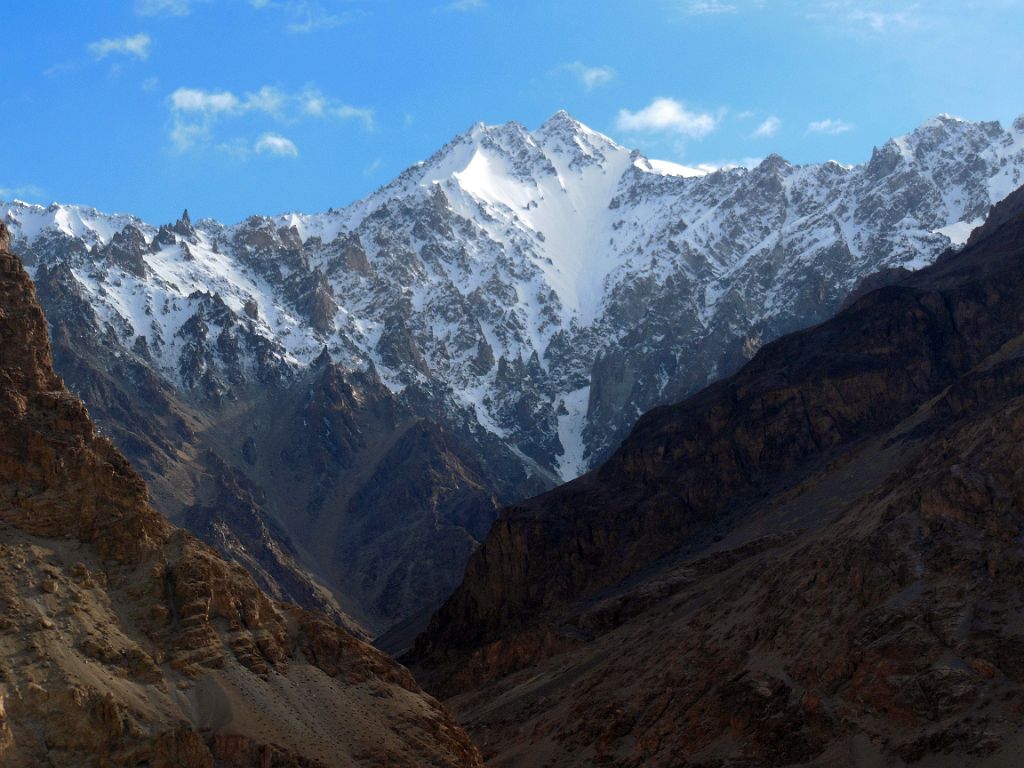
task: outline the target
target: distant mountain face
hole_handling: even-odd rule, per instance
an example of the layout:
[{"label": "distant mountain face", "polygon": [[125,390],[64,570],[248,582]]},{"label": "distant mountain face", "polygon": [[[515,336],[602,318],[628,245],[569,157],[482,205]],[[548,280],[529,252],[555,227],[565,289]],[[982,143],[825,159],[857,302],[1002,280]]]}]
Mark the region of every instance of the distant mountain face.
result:
[{"label": "distant mountain face", "polygon": [[410,657],[428,688],[446,697],[493,765],[518,765],[526,754],[556,766],[714,766],[1009,765],[1018,759],[1024,735],[1019,715],[1024,705],[1024,578],[1024,192],[1023,187],[1001,203],[965,249],[861,297],[829,321],[769,343],[741,370],[679,403],[650,410],[604,465],[566,485],[504,510],[469,563],[463,583],[432,621]]},{"label": "distant mountain face", "polygon": [[[54,330],[67,341],[58,350],[58,368],[80,392],[115,438],[135,441],[149,481],[165,487],[177,510],[210,506],[204,475],[219,478],[228,470],[259,483],[245,455],[282,466],[299,455],[264,430],[282,391],[294,398],[327,363],[362,382],[348,405],[371,421],[362,404],[387,400],[405,416],[392,422],[396,440],[410,419],[422,419],[459,460],[443,462],[455,472],[442,481],[424,452],[407,514],[414,528],[451,525],[450,552],[471,550],[498,502],[512,501],[579,474],[613,449],[639,414],[660,403],[674,401],[741,365],[767,340],[827,318],[862,277],[883,268],[922,266],[965,237],[992,204],[1024,180],[1024,119],[1007,128],[942,116],[876,150],[864,166],[793,166],[774,154],[755,168],[702,172],[645,158],[559,112],[533,133],[520,125],[476,126],[363,201],[321,214],[254,217],[234,226],[184,216],[172,226],[153,227],[131,216],[110,216],[79,207],[8,204],[1,209],[37,280],[56,289],[40,291]],[[283,511],[265,487],[250,495],[264,513],[264,559],[283,560],[269,543],[275,519],[292,539],[290,559],[337,590],[320,555],[312,554],[295,510]],[[379,627],[423,608],[394,570],[399,560],[378,537],[384,558],[362,588],[366,595],[408,595],[400,608],[347,606]],[[124,426],[150,393],[168,403],[162,426]],[[185,443],[200,459],[188,462],[193,479],[178,482],[160,468],[179,460]],[[359,467],[381,457],[368,442],[358,461],[350,456],[346,483],[371,481]],[[324,423],[302,419],[295,404],[293,431],[331,443],[339,434],[312,436]],[[457,582],[462,562],[428,592],[436,595]],[[323,500],[301,500],[319,516]],[[84,365],[80,349],[95,351]]]}]

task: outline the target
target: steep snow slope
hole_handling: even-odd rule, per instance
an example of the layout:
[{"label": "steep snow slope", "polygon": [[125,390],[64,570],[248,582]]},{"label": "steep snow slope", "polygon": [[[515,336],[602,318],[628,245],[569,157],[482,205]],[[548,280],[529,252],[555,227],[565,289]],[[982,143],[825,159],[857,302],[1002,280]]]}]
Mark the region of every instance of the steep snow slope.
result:
[{"label": "steep snow slope", "polygon": [[178,388],[197,397],[228,397],[240,384],[288,379],[327,349],[334,360],[350,368],[373,367],[387,385],[409,403],[478,438],[497,436],[544,482],[573,478],[614,445],[637,414],[662,401],[675,399],[734,368],[769,338],[827,317],[862,277],[883,267],[924,265],[949,246],[959,245],[992,203],[1023,181],[1024,124],[973,123],[943,115],[877,149],[867,164],[793,166],[774,154],[755,168],[708,172],[644,158],[559,112],[532,133],[519,124],[477,125],[364,200],[327,213],[254,217],[231,227],[209,220],[156,228],[127,215],[110,216],[77,206],[8,204],[1,207],[16,243],[35,265],[67,262],[97,312],[99,328]]}]

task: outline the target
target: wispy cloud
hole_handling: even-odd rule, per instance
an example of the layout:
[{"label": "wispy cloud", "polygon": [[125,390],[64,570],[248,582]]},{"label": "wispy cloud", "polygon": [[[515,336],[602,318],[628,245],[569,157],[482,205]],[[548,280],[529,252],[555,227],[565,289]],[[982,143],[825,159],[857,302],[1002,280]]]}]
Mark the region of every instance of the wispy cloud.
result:
[{"label": "wispy cloud", "polygon": [[454,0],[443,7],[444,10],[452,12],[467,12],[481,9],[486,6],[486,0]]},{"label": "wispy cloud", "polygon": [[367,108],[358,108],[346,104],[342,104],[332,110],[333,114],[343,120],[355,120],[361,122],[367,131],[372,131],[375,127],[375,113],[373,109]]},{"label": "wispy cloud", "polygon": [[773,115],[765,119],[751,134],[751,138],[769,138],[775,136],[781,127],[782,121],[777,117]]},{"label": "wispy cloud", "polygon": [[712,173],[719,170],[726,171],[740,168],[753,169],[762,162],[764,158],[760,157],[747,156],[747,157],[734,158],[712,162],[704,162],[689,166],[708,173]]},{"label": "wispy cloud", "polygon": [[209,127],[203,123],[197,123],[187,122],[178,117],[175,117],[169,136],[172,146],[177,152],[182,153],[208,141],[210,133]]},{"label": "wispy cloud", "polygon": [[918,3],[898,0],[828,0],[808,11],[807,17],[834,26],[838,24],[844,29],[854,33],[869,33],[875,35],[894,31],[899,29],[916,28],[925,23],[925,15]]},{"label": "wispy cloud", "polygon": [[317,30],[325,30],[335,28],[351,22],[355,18],[353,14],[329,14],[318,8],[313,8],[305,10],[301,17],[289,23],[286,29],[292,34],[307,34]]},{"label": "wispy cloud", "polygon": [[714,15],[733,14],[739,10],[736,5],[724,2],[720,0],[692,0],[688,5],[686,9],[686,14],[693,16]]},{"label": "wispy cloud", "polygon": [[823,119],[825,120],[815,121],[810,123],[807,128],[808,133],[832,135],[837,135],[851,131],[855,127],[850,123],[835,119]]},{"label": "wispy cloud", "polygon": [[69,72],[73,72],[79,69],[81,65],[78,61],[70,60],[52,65],[43,71],[44,76],[49,77],[55,77]]},{"label": "wispy cloud", "polygon": [[872,11],[860,9],[854,9],[846,16],[850,22],[865,24],[878,33],[894,26],[911,26],[917,23],[916,17],[908,12],[890,12]]},{"label": "wispy cloud", "polygon": [[321,116],[326,112],[328,100],[321,94],[315,91],[306,90],[303,94],[302,99],[303,103],[302,107],[305,113],[312,116]]},{"label": "wispy cloud", "polygon": [[[904,29],[927,26],[933,14],[931,6],[918,0],[792,0],[774,4],[780,12],[791,13],[797,18],[813,21],[835,29],[857,35],[867,34],[872,36]],[[764,10],[770,6],[765,0],[664,0],[670,9],[671,17],[677,21],[690,17],[709,16],[727,16],[754,11]]]},{"label": "wispy cloud", "polygon": [[690,111],[681,103],[673,99],[664,97],[653,100],[647,107],[635,112],[624,109],[619,110],[616,123],[618,130],[650,133],[659,132],[675,134],[698,140],[714,131],[717,126],[717,120],[712,114]]},{"label": "wispy cloud", "polygon": [[258,91],[247,94],[243,107],[248,110],[264,112],[270,114],[280,114],[289,100],[289,96],[277,88],[270,86],[263,86]]},{"label": "wispy cloud", "polygon": [[136,0],[135,5],[135,10],[136,14],[144,16],[184,16],[189,14],[191,10],[191,0]]},{"label": "wispy cloud", "polygon": [[293,112],[305,98],[305,94],[291,95],[274,86],[263,86],[258,91],[247,93],[242,98],[230,91],[209,91],[192,88],[178,88],[170,95],[170,103],[173,111],[183,113],[226,114],[249,112],[260,112],[281,117],[289,112]]},{"label": "wispy cloud", "polygon": [[205,113],[210,114],[235,112],[240,110],[242,103],[239,98],[229,91],[213,92],[190,88],[179,88],[170,95],[172,111],[187,113]]},{"label": "wispy cloud", "polygon": [[43,189],[35,185],[28,184],[10,187],[0,187],[0,198],[9,200],[14,199],[30,198],[39,199],[46,195]]},{"label": "wispy cloud", "polygon": [[257,154],[271,154],[286,157],[297,157],[299,154],[298,148],[292,140],[278,134],[270,133],[264,133],[257,141],[254,146],[254,149]]},{"label": "wispy cloud", "polygon": [[562,69],[566,70],[576,75],[585,89],[589,91],[606,84],[615,78],[616,74],[615,70],[608,66],[589,66],[578,60],[573,62],[562,65]]},{"label": "wispy cloud", "polygon": [[287,20],[285,27],[286,31],[292,34],[307,34],[315,31],[332,29],[352,22],[364,14],[362,10],[330,11],[321,4],[310,0],[249,0],[249,5],[258,10],[273,10],[281,12]]},{"label": "wispy cloud", "polygon": [[120,55],[133,56],[141,60],[147,59],[152,40],[148,34],[140,33],[135,35],[116,38],[105,38],[88,44],[87,49],[90,55],[99,61],[111,55]]},{"label": "wispy cloud", "polygon": [[[291,124],[310,119],[331,119],[360,122],[368,132],[375,129],[375,112],[372,108],[357,107],[327,96],[311,86],[297,92],[288,92],[273,86],[264,86],[257,90],[240,95],[228,90],[210,90],[182,87],[169,94],[168,103],[172,118],[169,138],[172,146],[178,153],[214,143],[214,131],[222,124],[248,117],[247,125],[258,119],[271,119],[279,123]],[[223,149],[239,157],[245,157],[254,152],[258,154],[272,153],[290,155],[288,146],[277,140],[285,138],[276,132],[264,132],[259,140],[251,144],[242,139],[233,139],[216,144],[217,148]]]}]

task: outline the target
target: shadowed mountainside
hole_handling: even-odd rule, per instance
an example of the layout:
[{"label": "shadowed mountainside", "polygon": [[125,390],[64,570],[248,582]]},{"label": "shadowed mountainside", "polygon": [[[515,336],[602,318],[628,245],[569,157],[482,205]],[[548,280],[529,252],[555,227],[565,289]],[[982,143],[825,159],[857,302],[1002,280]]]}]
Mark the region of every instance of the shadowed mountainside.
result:
[{"label": "shadowed mountainside", "polygon": [[429,688],[445,697],[481,743],[492,765],[899,765],[925,758],[930,765],[1011,765],[1023,744],[1019,724],[1024,705],[1024,579],[1024,453],[1024,194],[1018,191],[997,207],[966,249],[856,300],[832,320],[765,346],[740,372],[681,403],[645,414],[620,449],[601,468],[557,490],[505,510],[470,563],[462,586],[434,618],[410,657]]},{"label": "shadowed mountainside", "polygon": [[262,593],[241,567],[228,564],[190,534],[174,527],[148,506],[146,486],[108,439],[97,435],[81,400],[67,392],[52,368],[45,320],[21,261],[7,252],[6,229],[0,224],[0,505],[0,760],[13,768],[44,765],[167,766],[210,768],[218,766],[480,765],[478,753],[438,703],[421,692],[406,670],[318,614],[277,603]]}]

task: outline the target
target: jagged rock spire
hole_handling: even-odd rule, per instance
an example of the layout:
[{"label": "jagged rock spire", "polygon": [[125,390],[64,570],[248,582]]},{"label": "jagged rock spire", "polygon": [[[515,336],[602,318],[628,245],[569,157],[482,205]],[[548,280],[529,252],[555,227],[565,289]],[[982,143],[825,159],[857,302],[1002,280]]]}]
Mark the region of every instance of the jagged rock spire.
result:
[{"label": "jagged rock spire", "polygon": [[0,220],[0,252],[9,252],[10,248],[10,234],[6,223]]},{"label": "jagged rock spire", "polygon": [[192,225],[188,209],[186,208],[179,219],[171,229],[175,232],[183,237],[191,237],[195,235],[195,230]]},{"label": "jagged rock spire", "polygon": [[324,368],[331,365],[333,361],[327,346],[326,343],[323,347],[321,352],[313,362],[313,368]]}]

